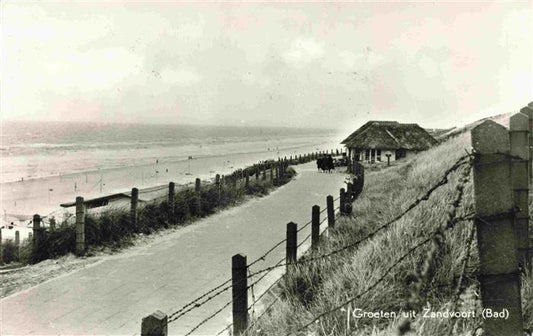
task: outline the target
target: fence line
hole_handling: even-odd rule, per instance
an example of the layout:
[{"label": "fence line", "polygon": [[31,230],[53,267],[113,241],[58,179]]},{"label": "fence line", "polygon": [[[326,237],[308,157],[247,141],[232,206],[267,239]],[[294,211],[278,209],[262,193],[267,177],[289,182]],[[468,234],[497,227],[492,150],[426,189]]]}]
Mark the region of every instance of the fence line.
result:
[{"label": "fence line", "polygon": [[[480,278],[483,307],[502,307],[501,295],[514,294],[502,300],[512,309],[513,318],[509,321],[485,321],[485,327],[495,335],[502,335],[498,330],[522,332],[522,317],[520,307],[519,277],[517,272],[503,272],[524,259],[516,257],[524,246],[513,245],[519,238],[512,226],[516,214],[528,210],[523,201],[524,194],[519,192],[525,188],[511,183],[511,179],[522,175],[524,163],[532,158],[523,156],[524,141],[518,142],[522,147],[518,153],[511,147],[503,148],[499,141],[509,143],[509,133],[501,126],[496,126],[486,121],[472,130],[472,139],[475,152],[460,156],[443,174],[440,179],[421,196],[417,198],[403,211],[362,238],[322,254],[314,253],[301,259],[297,258],[295,251],[312,237],[313,248],[318,244],[317,231],[319,235],[327,231],[329,226],[320,233],[320,227],[327,219],[331,223],[330,209],[334,210],[334,216],[352,216],[352,202],[359,196],[364,184],[364,167],[358,162],[349,163],[349,171],[356,176],[352,182],[347,183],[347,190],[341,189],[340,194],[334,201],[339,201],[339,206],[335,208],[330,203],[333,197],[328,198],[328,208],[321,209],[313,205],[312,220],[298,229],[296,223],[289,223],[287,227],[294,231],[291,236],[279,242],[261,256],[248,265],[244,262],[242,279],[238,280],[233,279],[233,300],[202,321],[191,330],[188,335],[219,313],[226,307],[246,295],[246,303],[249,289],[252,294],[252,303],[242,311],[234,311],[234,322],[220,331],[218,335],[233,327],[235,336],[245,333],[253,327],[272,307],[279,299],[278,295],[250,325],[247,320],[249,310],[255,317],[255,305],[276,286],[283,277],[279,278],[256,298],[254,286],[267,276],[272,270],[286,266],[289,273],[291,264],[300,265],[325,259],[359,245],[375,236],[381,231],[386,230],[423,202],[428,200],[434,192],[442,186],[448,184],[450,175],[463,167],[456,189],[456,196],[452,203],[453,208],[448,212],[446,221],[424,239],[412,246],[386,269],[382,275],[364,290],[331,309],[320,313],[288,335],[304,330],[323,317],[337,311],[373,290],[387,278],[393,269],[424,246],[434,243],[423,258],[423,266],[415,275],[417,279],[412,289],[410,302],[406,307],[411,309],[422,302],[421,292],[422,286],[430,277],[429,270],[445,238],[444,233],[455,228],[459,222],[475,221],[466,240],[466,252],[461,264],[461,271],[456,290],[453,296],[452,304],[455,309],[461,294],[475,232],[478,231],[478,249],[480,253],[481,274]],[[458,213],[463,201],[465,186],[473,169],[476,212],[459,217]],[[286,258],[273,265],[253,272],[250,267],[261,261],[283,243],[287,244]],[[488,232],[495,233],[493,228],[495,223],[504,228],[498,239],[499,246],[494,247],[496,236],[488,236]],[[312,232],[296,245],[297,234],[311,224]],[[520,131],[520,138],[528,134],[521,123],[517,129],[513,124],[519,118],[514,116],[511,129],[516,132]],[[409,328],[410,321],[403,321],[399,328],[400,334]],[[512,200],[511,184],[520,195],[519,200]],[[497,253],[504,254],[496,264],[490,257]],[[242,286],[247,280],[263,274],[250,285]],[[496,286],[491,279],[504,276]],[[506,180],[500,175],[506,172],[511,172]],[[320,215],[328,210],[328,216],[320,220]],[[278,168],[276,178],[285,168]],[[448,332],[453,333],[455,320]],[[514,167],[520,167],[520,173],[515,173]],[[500,189],[491,188],[493,181]],[[512,166],[511,161],[520,164]],[[529,120],[522,116],[520,120]],[[492,246],[492,252],[486,246]],[[489,201],[489,194],[494,198]],[[529,252],[529,245],[524,248]],[[310,157],[317,158],[318,154]],[[238,286],[245,288],[239,290]]]},{"label": "fence line", "polygon": [[[300,264],[306,262],[308,262],[328,257],[348,248],[356,245],[365,240],[370,238],[378,232],[382,230],[401,218],[407,213],[423,201],[428,199],[431,194],[438,188],[448,182],[447,176],[467,162],[463,162],[466,156],[460,158],[452,167],[447,170],[440,181],[426,192],[423,196],[418,199],[401,214],[397,216],[390,222],[385,225],[383,225],[375,231],[364,238],[356,244],[352,244],[345,246],[340,250],[331,251],[334,252],[316,257],[307,258],[299,261]],[[268,273],[277,268],[288,265],[287,263],[283,263],[283,259],[273,266],[265,268],[261,270],[253,272],[248,272],[247,278],[251,278],[262,273],[264,275],[254,282],[252,286],[262,280]],[[286,239],[278,243],[272,248],[268,250],[265,254],[257,259],[248,266],[252,265],[263,259],[268,254],[283,243]],[[248,309],[252,308],[275,284],[274,282],[257,300],[256,299]],[[310,235],[297,245],[299,247],[312,236]],[[319,224],[323,224],[328,218],[324,218]],[[335,209],[340,211],[340,206]],[[305,227],[310,225],[306,223]],[[205,320],[200,323],[205,323]],[[251,287],[248,285],[247,289]],[[227,329],[226,327],[222,332]]]}]

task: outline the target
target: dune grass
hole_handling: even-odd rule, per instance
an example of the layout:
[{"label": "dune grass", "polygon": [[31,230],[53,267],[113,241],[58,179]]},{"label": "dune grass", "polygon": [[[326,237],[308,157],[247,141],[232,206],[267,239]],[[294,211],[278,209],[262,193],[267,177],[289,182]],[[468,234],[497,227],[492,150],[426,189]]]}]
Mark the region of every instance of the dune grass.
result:
[{"label": "dune grass", "polygon": [[[300,265],[284,277],[267,301],[280,298],[272,308],[248,330],[247,335],[285,335],[291,333],[298,335],[395,335],[402,318],[350,318],[349,324],[347,318],[348,310],[359,308],[365,311],[399,312],[408,308],[421,312],[425,307],[434,311],[451,310],[467,249],[466,244],[473,225],[471,221],[459,222],[454,229],[446,232],[444,240],[434,255],[425,281],[414,297],[419,300],[411,300],[417,279],[415,270],[420,270],[431,244],[416,251],[385,275],[386,270],[390,267],[413,246],[427,237],[445,222],[457,192],[456,188],[462,169],[450,175],[449,182],[438,189],[429,198],[387,229],[355,248],[320,261]],[[438,181],[446,170],[464,154],[470,143],[469,135],[463,134],[400,164],[384,169],[366,174],[364,191],[353,204],[353,216],[339,218],[336,227],[322,243],[318,250],[311,252],[309,256],[326,253],[362,238],[400,213]],[[468,264],[463,282],[463,293],[457,303],[456,311],[475,311],[477,317],[465,319],[423,318],[419,316],[412,319],[410,335],[453,335],[471,335],[481,323],[478,282],[476,278],[478,269],[477,243],[474,236]],[[533,279],[529,274],[523,277],[522,294],[526,329],[533,326]],[[386,277],[374,289],[345,307],[321,318],[305,330],[296,331],[322,313],[328,311],[362,292],[382,277]],[[456,216],[463,216],[473,211],[473,186],[470,180],[465,186],[464,198]]]},{"label": "dune grass", "polygon": [[[247,187],[242,180],[234,187],[231,181],[225,184],[221,184],[220,190],[213,184],[203,185],[199,196],[193,189],[186,189],[179,191],[175,194],[175,210],[173,215],[170,214],[168,200],[161,200],[140,205],[138,211],[136,224],[132,223],[129,209],[117,208],[110,208],[97,215],[88,214],[85,218],[85,240],[89,250],[88,255],[92,254],[93,249],[102,247],[114,250],[133,244],[135,236],[139,234],[149,235],[160,230],[189,224],[200,218],[211,215],[219,210],[241,203],[251,196],[263,196],[268,194],[272,189],[287,183],[295,176],[296,172],[290,166],[280,177],[279,186],[273,180],[251,177]],[[54,258],[75,252],[76,233],[75,226],[63,223],[55,231],[43,231],[38,246],[33,247],[30,252],[25,254],[25,258],[20,258],[21,263],[36,263],[45,259]],[[10,245],[4,245],[4,249],[9,253]],[[201,208],[196,207],[200,198]],[[250,172],[258,167],[248,168]],[[5,258],[3,262],[9,262]]]}]

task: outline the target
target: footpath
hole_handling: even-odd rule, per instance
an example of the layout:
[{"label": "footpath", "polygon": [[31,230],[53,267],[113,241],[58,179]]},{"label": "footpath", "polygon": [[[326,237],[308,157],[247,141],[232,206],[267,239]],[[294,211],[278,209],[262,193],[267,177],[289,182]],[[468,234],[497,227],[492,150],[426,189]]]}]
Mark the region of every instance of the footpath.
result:
[{"label": "footpath", "polygon": [[[260,256],[285,237],[285,225],[290,221],[303,225],[311,219],[311,207],[316,204],[325,209],[327,195],[331,193],[336,199],[340,188],[345,187],[345,174],[317,172],[315,162],[294,167],[298,173],[296,179],[265,197],[253,199],[240,206],[223,211],[157,239],[148,245],[136,247],[115,256],[111,256],[82,269],[51,280],[0,300],[0,335],[132,335],[140,333],[141,319],[157,310],[167,313],[175,311],[185,304],[231,277],[231,256],[237,253],[246,254],[249,262]],[[211,301],[170,324],[169,335],[183,335],[231,299],[231,289]],[[214,335],[232,321],[230,306],[194,332],[193,335]],[[284,254],[286,245],[282,244],[263,261],[254,265],[251,271],[274,265]],[[273,272],[254,288],[256,297],[281,275],[282,269]],[[310,230],[310,226],[299,233],[298,241],[302,241]],[[309,241],[300,248],[305,250]]]}]

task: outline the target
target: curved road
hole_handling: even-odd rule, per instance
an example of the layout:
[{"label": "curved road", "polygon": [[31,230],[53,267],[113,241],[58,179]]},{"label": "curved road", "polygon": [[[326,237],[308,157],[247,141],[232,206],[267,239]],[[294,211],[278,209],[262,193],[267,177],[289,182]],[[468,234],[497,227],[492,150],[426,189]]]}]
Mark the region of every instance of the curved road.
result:
[{"label": "curved road", "polygon": [[[0,301],[1,317],[0,334],[65,335],[131,335],[140,333],[141,319],[158,309],[166,313],[172,313],[188,302],[231,277],[231,256],[237,253],[246,254],[249,263],[285,237],[286,222],[293,221],[302,225],[310,220],[312,205],[317,204],[325,208],[325,198],[329,193],[336,198],[340,188],[344,186],[345,175],[338,173],[318,173],[314,162],[295,167],[299,174],[294,181],[278,189],[266,197],[253,199],[238,207],[223,211],[157,239],[148,245],[136,247],[115,256],[106,257],[102,261],[5,298]],[[231,299],[231,289],[220,296],[169,325],[169,335],[184,335],[198,323],[221,307]],[[231,321],[230,307],[195,331],[193,335],[214,335]],[[253,266],[252,271],[272,265],[284,256],[284,243],[263,261]],[[256,296],[277,278],[283,270],[270,273],[254,290]],[[309,226],[298,235],[300,241],[311,231]]]}]

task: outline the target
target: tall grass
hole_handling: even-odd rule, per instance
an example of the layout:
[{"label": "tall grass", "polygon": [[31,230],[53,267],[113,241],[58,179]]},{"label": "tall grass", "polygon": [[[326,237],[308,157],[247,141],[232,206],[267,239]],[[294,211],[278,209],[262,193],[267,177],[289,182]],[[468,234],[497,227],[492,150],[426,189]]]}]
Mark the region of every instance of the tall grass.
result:
[{"label": "tall grass", "polygon": [[[277,187],[271,180],[256,180],[254,176],[246,188],[241,182],[235,187],[230,183],[222,184],[219,189],[214,183],[202,186],[200,194],[189,188],[179,191],[175,194],[174,209],[173,216],[170,212],[167,200],[163,200],[158,202],[140,203],[136,223],[131,222],[129,209],[108,209],[97,215],[86,215],[85,222],[85,237],[86,245],[90,247],[110,247],[115,249],[132,244],[134,237],[139,234],[149,235],[160,230],[188,224],[198,219],[212,214],[219,210],[236,204],[243,201],[250,196],[262,196],[268,194],[271,189]],[[42,231],[41,238],[38,245],[32,249],[27,261],[33,263],[75,252],[76,233],[74,225],[61,225],[58,229],[51,231]],[[296,173],[293,169],[289,167],[284,175],[280,177],[280,185],[288,183]],[[261,167],[250,167],[250,174]],[[231,176],[236,179],[240,171]],[[201,208],[196,206],[200,200]]]},{"label": "tall grass", "polygon": [[[266,315],[255,323],[247,335],[284,335],[295,331],[321,313],[328,311],[362,292],[384,276],[384,281],[359,299],[352,302],[351,309],[359,308],[365,311],[399,312],[406,308],[416,283],[415,270],[420,269],[430,246],[421,248],[395,267],[388,276],[384,272],[413,246],[427,237],[445,222],[451,210],[461,170],[450,175],[449,182],[438,189],[432,196],[390,227],[356,248],[313,263],[303,263],[287,274],[274,291],[280,299]],[[353,205],[353,216],[341,218],[317,251],[311,251],[310,256],[328,252],[362,238],[403,211],[418,197],[422,196],[464,152],[470,143],[468,135],[462,135],[388,169],[367,173],[363,192]],[[466,242],[473,224],[469,222],[460,222],[454,229],[447,232],[443,243],[437,252],[429,271],[428,278],[420,290],[420,303],[414,307],[420,312],[425,307],[438,312],[452,308],[452,302],[462,269],[462,265],[466,252]],[[412,319],[412,335],[447,335],[451,328],[453,335],[470,334],[481,324],[477,276],[478,268],[478,257],[475,238],[463,284],[466,288],[456,308],[461,311],[475,310],[476,318],[454,320],[419,317]],[[322,318],[305,330],[294,334],[301,335],[395,335],[400,318],[389,319],[353,318],[347,324],[347,312],[338,310]],[[524,313],[527,325],[531,327],[533,320],[533,284],[530,274],[524,277],[523,285]],[[457,215],[462,216],[473,211],[473,187],[471,181],[465,185],[464,198]]]}]

